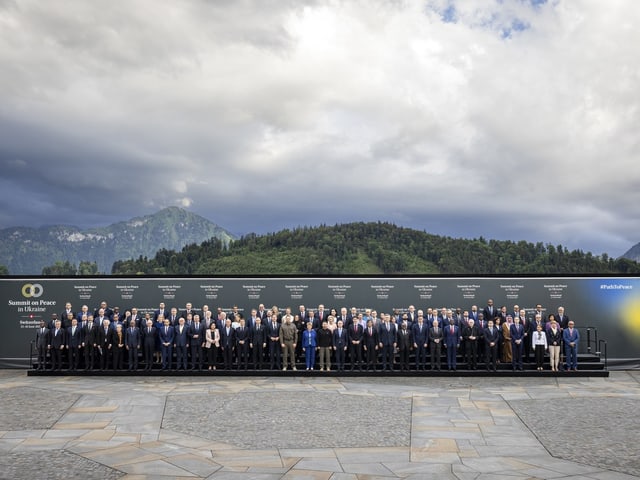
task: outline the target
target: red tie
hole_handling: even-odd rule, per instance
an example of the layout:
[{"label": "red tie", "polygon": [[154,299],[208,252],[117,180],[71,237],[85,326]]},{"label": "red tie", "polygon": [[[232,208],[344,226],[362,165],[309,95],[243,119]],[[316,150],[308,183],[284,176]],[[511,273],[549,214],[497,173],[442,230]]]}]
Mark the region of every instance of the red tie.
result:
[{"label": "red tie", "polygon": [[453,334],[454,332],[453,324],[450,328],[450,333]]}]

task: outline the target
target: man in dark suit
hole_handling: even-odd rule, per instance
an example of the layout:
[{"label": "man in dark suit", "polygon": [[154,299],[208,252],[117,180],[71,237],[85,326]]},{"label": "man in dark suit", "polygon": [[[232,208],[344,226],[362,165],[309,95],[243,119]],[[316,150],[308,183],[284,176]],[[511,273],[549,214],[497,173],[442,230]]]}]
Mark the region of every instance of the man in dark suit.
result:
[{"label": "man in dark suit", "polygon": [[224,368],[227,370],[231,370],[233,366],[233,352],[235,344],[235,330],[231,326],[231,320],[226,318],[225,325],[220,332],[220,343],[222,351],[224,364]]},{"label": "man in dark suit", "polygon": [[108,369],[109,365],[109,358],[111,355],[112,341],[110,325],[110,321],[106,318],[104,318],[100,327],[98,327],[97,338],[97,348],[100,355],[100,369],[103,371]]},{"label": "man in dark suit", "polygon": [[444,343],[447,354],[447,364],[449,371],[456,371],[457,367],[457,351],[460,345],[461,336],[459,327],[454,324],[450,324],[444,328]]},{"label": "man in dark suit", "polygon": [[153,320],[154,323],[156,323],[159,316],[161,315],[164,317],[168,316],[169,312],[165,306],[165,302],[160,302],[159,307],[159,308],[154,311]]},{"label": "man in dark suit", "polygon": [[409,363],[410,359],[410,352],[413,342],[411,331],[408,327],[408,321],[403,319],[402,323],[397,334],[397,343],[399,355],[400,371],[409,371],[410,367]]},{"label": "man in dark suit", "polygon": [[428,327],[424,322],[423,311],[419,309],[418,314],[417,321],[413,326],[412,332],[413,338],[413,345],[415,352],[416,371],[425,369],[427,349],[428,349]]},{"label": "man in dark suit", "polygon": [[203,345],[205,337],[204,326],[200,321],[200,316],[196,313],[193,317],[193,323],[190,327],[188,332],[191,354],[192,370],[196,370],[201,371],[203,363]]},{"label": "man in dark suit", "polygon": [[172,366],[172,349],[174,341],[175,332],[173,327],[171,326],[168,318],[164,318],[164,325],[160,328],[159,337],[161,345],[162,370],[171,370]]},{"label": "man in dark suit", "polygon": [[484,318],[488,320],[490,320],[494,319],[494,317],[498,315],[497,309],[494,305],[493,299],[488,299],[487,304],[487,305],[483,310]]},{"label": "man in dark suit", "polygon": [[99,317],[106,317],[107,319],[112,320],[111,319],[113,315],[113,310],[109,307],[108,306],[106,301],[102,301],[99,307],[95,309],[93,314],[94,318]]},{"label": "man in dark suit", "polygon": [[365,356],[365,363],[366,361],[365,369],[375,371],[379,341],[378,337],[377,328],[373,325],[373,321],[369,319],[367,322],[367,326],[364,331],[363,336],[363,345]]},{"label": "man in dark suit", "polygon": [[277,321],[277,317],[273,314],[269,319],[266,327],[269,346],[270,366],[271,371],[274,369],[281,370],[281,349],[279,337],[280,331],[280,325]]},{"label": "man in dark suit", "polygon": [[[351,370],[353,371],[357,368],[360,372],[362,369],[362,346],[364,334],[363,326],[358,322],[356,316],[355,321],[352,321],[351,325],[348,329],[349,335],[349,354],[351,362]],[[346,313],[346,308],[344,310]]]},{"label": "man in dark suit", "polygon": [[193,310],[192,305],[191,303],[186,303],[185,308],[186,309],[181,312],[180,316],[186,320],[187,320],[189,315],[193,318],[194,314],[195,316],[195,311]]},{"label": "man in dark suit", "polygon": [[268,311],[265,308],[264,304],[260,304],[257,310],[256,316],[257,315],[261,320],[264,328],[267,318]]},{"label": "man in dark suit", "polygon": [[432,326],[429,330],[428,337],[429,335],[430,362],[431,370],[441,370],[441,352],[444,334],[438,319],[434,317],[432,322]]},{"label": "man in dark suit", "polygon": [[96,354],[98,343],[98,328],[95,324],[92,316],[88,316],[83,328],[84,332],[84,344],[85,366],[85,370],[93,370],[95,366]]},{"label": "man in dark suit", "polygon": [[562,331],[569,327],[568,326],[570,321],[569,316],[565,314],[565,310],[564,307],[560,306],[557,310],[558,314],[556,320]]},{"label": "man in dark suit", "polygon": [[487,323],[488,325],[483,334],[485,346],[485,350],[486,358],[485,356],[486,369],[489,371],[496,371],[498,347],[500,336],[500,330],[494,326],[493,320],[489,320]]},{"label": "man in dark suit", "polygon": [[393,364],[394,350],[397,345],[397,332],[396,325],[390,322],[390,314],[385,314],[384,321],[380,326],[378,331],[379,343],[379,348],[382,353],[382,370],[393,370]]},{"label": "man in dark suit", "polygon": [[525,340],[525,334],[523,326],[520,323],[520,317],[515,317],[512,324],[510,326],[510,331],[512,351],[512,365],[513,371],[519,370],[519,372],[523,370],[522,358],[523,354],[523,343]]},{"label": "man in dark suit", "polygon": [[38,354],[38,370],[44,370],[46,367],[46,359],[49,343],[50,330],[46,326],[44,319],[41,319],[39,328],[36,331],[36,339],[35,344]]},{"label": "man in dark suit", "polygon": [[66,342],[66,336],[60,320],[59,319],[55,321],[54,328],[51,332],[50,336],[49,347],[51,354],[51,358],[52,370],[56,370],[60,371],[62,367],[62,353],[64,350]]},{"label": "man in dark suit", "polygon": [[251,340],[250,335],[250,331],[246,324],[245,318],[241,318],[239,327],[235,330],[236,352],[238,365],[237,366],[238,370],[243,368],[247,371],[249,362],[249,345]]},{"label": "man in dark suit", "polygon": [[337,371],[341,372],[344,371],[345,353],[347,349],[348,345],[348,335],[347,331],[344,327],[342,320],[337,322],[337,327],[333,333],[333,347],[335,354],[335,360],[337,368]]},{"label": "man in dark suit", "polygon": [[256,316],[254,325],[251,329],[250,334],[250,347],[252,350],[254,369],[261,370],[263,365],[264,357],[264,352],[267,342],[267,332],[265,327],[262,323],[262,321],[259,316]]},{"label": "man in dark suit", "polygon": [[153,326],[153,321],[148,318],[147,323],[142,332],[143,339],[144,345],[144,353],[145,371],[151,371],[153,367],[153,356],[155,349],[157,332],[156,331],[156,327]]},{"label": "man in dark suit", "polygon": [[189,345],[189,329],[186,325],[183,317],[178,318],[178,325],[174,329],[174,346],[176,350],[176,366],[177,370],[188,370],[187,359],[187,349]]},{"label": "man in dark suit", "polygon": [[73,317],[71,326],[67,328],[66,342],[69,364],[69,369],[73,371],[77,370],[80,356],[80,350],[83,340],[83,335],[82,330],[78,325],[77,319]]},{"label": "man in dark suit", "polygon": [[138,353],[141,343],[141,336],[140,329],[137,325],[137,320],[132,318],[129,325],[125,333],[125,342],[128,353],[128,371],[134,371],[138,369]]}]

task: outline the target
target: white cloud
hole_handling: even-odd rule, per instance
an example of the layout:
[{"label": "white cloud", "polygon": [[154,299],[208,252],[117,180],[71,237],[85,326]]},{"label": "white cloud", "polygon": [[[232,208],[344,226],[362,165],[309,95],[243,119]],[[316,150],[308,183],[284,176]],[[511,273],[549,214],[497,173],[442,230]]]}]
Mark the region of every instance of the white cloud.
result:
[{"label": "white cloud", "polygon": [[[19,199],[25,189],[37,190],[39,199],[54,206],[46,213],[76,211],[77,223],[127,216],[137,204],[141,214],[172,202],[193,208],[237,232],[274,230],[300,224],[381,219],[451,235],[540,240],[617,255],[638,240],[635,225],[640,177],[638,146],[640,68],[637,61],[639,11],[631,0],[534,2],[481,0],[254,2],[112,1],[100,6],[78,0],[47,3],[26,0],[0,3],[0,145],[0,161]],[[143,192],[77,200],[73,187],[61,195],[57,189],[68,185],[92,185],[100,192]],[[2,216],[3,225],[23,224],[22,215],[45,222],[36,212],[5,198],[2,209],[16,210],[16,217]],[[32,169],[28,178],[15,162],[17,157]],[[322,190],[321,199],[301,191]],[[594,220],[608,231],[599,233]],[[272,194],[273,189],[294,196]]]}]

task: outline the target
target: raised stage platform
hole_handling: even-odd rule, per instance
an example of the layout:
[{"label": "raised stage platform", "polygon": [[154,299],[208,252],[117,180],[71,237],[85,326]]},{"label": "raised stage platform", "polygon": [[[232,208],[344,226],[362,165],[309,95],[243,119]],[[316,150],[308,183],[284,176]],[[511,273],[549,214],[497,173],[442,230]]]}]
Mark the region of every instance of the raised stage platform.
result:
[{"label": "raised stage platform", "polygon": [[333,364],[331,371],[320,371],[318,366],[312,371],[306,371],[304,363],[296,363],[297,370],[243,369],[234,368],[230,370],[224,370],[219,364],[216,370],[180,370],[173,369],[163,370],[156,363],[151,371],[144,370],[144,365],[140,363],[140,368],[134,371],[109,369],[105,370],[96,369],[88,370],[81,369],[73,371],[64,368],[58,371],[44,370],[38,370],[36,365],[27,371],[27,376],[154,376],[182,377],[187,376],[218,377],[243,377],[260,376],[277,377],[288,376],[321,377],[331,376],[352,377],[446,377],[454,376],[463,377],[572,377],[609,377],[609,371],[599,356],[594,354],[584,353],[578,355],[578,371],[567,371],[551,372],[547,361],[543,371],[536,370],[535,363],[523,363],[523,371],[513,371],[511,364],[501,363],[497,365],[497,371],[487,371],[484,364],[479,364],[476,370],[468,369],[466,362],[459,361],[455,371],[449,371],[446,367],[446,361],[442,362],[442,370],[416,370],[413,363],[409,371],[401,370],[397,363],[393,371],[382,371],[380,365],[374,370],[351,370],[351,366],[347,364],[344,371],[338,371]]}]

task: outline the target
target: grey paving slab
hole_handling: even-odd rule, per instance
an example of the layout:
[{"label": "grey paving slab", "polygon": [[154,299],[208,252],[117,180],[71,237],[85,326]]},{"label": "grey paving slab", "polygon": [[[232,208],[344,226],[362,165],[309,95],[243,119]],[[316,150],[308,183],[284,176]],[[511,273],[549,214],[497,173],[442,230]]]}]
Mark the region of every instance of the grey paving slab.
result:
[{"label": "grey paving slab", "polygon": [[[53,398],[46,390],[30,387],[15,387],[17,388],[4,389],[0,390],[0,398],[2,406],[0,410],[0,424],[3,430],[30,430],[51,428],[59,419],[81,396],[73,393],[57,393]],[[26,409],[26,405],[33,406]]]},{"label": "grey paving slab", "polygon": [[26,479],[30,480],[39,478],[58,479],[78,478],[102,480],[117,479],[123,477],[124,473],[118,470],[107,467],[101,464],[71,453],[59,450],[52,452],[42,451],[37,454],[29,453],[8,453],[0,456],[0,478],[18,480]]},{"label": "grey paving slab", "polygon": [[[560,410],[554,415],[545,414],[541,411],[539,402],[526,401],[522,402],[510,402],[511,407],[520,417],[553,456],[596,467],[605,468],[633,475],[640,475],[640,416],[636,414],[640,405],[640,398],[612,398],[588,397],[571,399],[559,406]],[[606,444],[602,438],[607,438]]]},{"label": "grey paving slab", "polygon": [[[0,405],[11,405],[13,401],[36,393],[51,405],[60,405],[59,416],[46,404],[43,426],[15,425],[15,430],[0,425],[0,459],[7,453],[41,458],[65,452],[69,463],[78,458],[112,470],[133,480],[147,480],[172,478],[355,479],[428,478],[464,480],[524,478],[626,480],[637,476],[623,473],[618,466],[633,462],[633,446],[638,444],[635,437],[625,437],[627,448],[606,449],[610,441],[622,441],[603,426],[612,424],[604,419],[596,440],[581,438],[582,444],[606,452],[612,465],[582,463],[583,458],[554,458],[518,408],[535,413],[551,404],[559,413],[570,406],[588,417],[601,415],[590,402],[612,405],[611,411],[632,412],[640,396],[640,376],[626,372],[612,375],[612,379],[490,378],[454,377],[430,378],[369,378],[247,377],[243,378],[159,377],[26,377],[22,372],[0,371]],[[276,422],[265,422],[271,405],[275,405]],[[321,420],[309,432],[310,418],[308,411]],[[259,423],[260,427],[247,427],[247,421]],[[211,425],[222,425],[210,436]],[[562,428],[554,433],[564,441]],[[242,430],[248,431],[254,438],[241,435]]]},{"label": "grey paving slab", "polygon": [[[408,446],[410,441],[411,399],[394,399],[393,415],[379,415],[390,406],[385,398],[372,397],[363,402],[362,398],[336,393],[308,391],[304,392],[288,391],[284,392],[241,392],[234,394],[191,395],[191,406],[185,406],[180,396],[170,395],[167,400],[162,428],[213,440],[224,437],[227,441],[244,448],[264,448],[274,446],[281,448],[324,448],[362,446]],[[374,427],[367,423],[366,418],[375,418]]]}]

